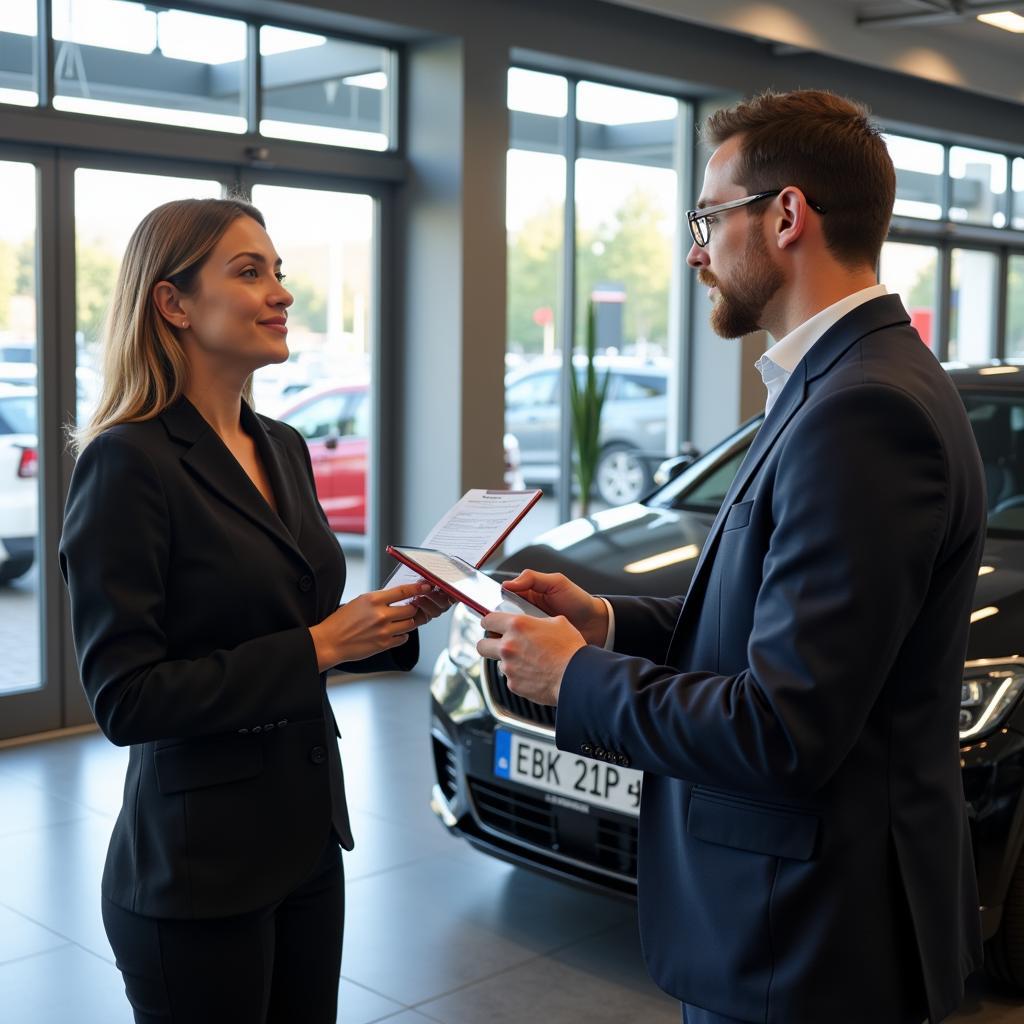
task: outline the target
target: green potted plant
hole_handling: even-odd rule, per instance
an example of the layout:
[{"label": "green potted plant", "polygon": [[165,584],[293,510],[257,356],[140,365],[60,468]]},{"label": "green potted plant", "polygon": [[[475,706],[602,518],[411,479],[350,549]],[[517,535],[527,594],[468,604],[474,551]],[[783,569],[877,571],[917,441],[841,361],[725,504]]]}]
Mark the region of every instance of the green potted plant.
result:
[{"label": "green potted plant", "polygon": [[594,363],[596,347],[595,311],[592,299],[588,304],[584,370],[581,383],[574,367],[570,375],[570,391],[575,461],[574,466],[580,494],[580,515],[586,517],[589,513],[590,494],[600,454],[600,426],[602,411],[611,374],[605,372],[599,380]]}]

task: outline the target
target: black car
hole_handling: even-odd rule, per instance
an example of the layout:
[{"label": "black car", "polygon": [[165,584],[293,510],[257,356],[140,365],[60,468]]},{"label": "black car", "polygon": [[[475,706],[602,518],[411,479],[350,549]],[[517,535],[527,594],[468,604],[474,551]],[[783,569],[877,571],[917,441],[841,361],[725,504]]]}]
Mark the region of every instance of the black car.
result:
[{"label": "black car", "polygon": [[[570,882],[635,896],[640,772],[558,752],[554,746],[554,711],[512,695],[495,663],[478,657],[479,619],[461,605],[454,610],[448,647],[439,658],[432,683],[432,741],[437,779],[431,806],[448,829],[489,854]],[[966,406],[982,456],[988,492],[988,531],[975,599],[963,678],[960,719],[961,765],[972,830],[989,971],[1024,991],[1024,612],[1024,366],[996,363],[985,367],[949,367]],[[498,565],[492,574],[509,577],[524,568],[564,573],[592,593],[668,596],[684,593],[715,515],[762,420],[758,416],[645,499],[558,526]]]}]

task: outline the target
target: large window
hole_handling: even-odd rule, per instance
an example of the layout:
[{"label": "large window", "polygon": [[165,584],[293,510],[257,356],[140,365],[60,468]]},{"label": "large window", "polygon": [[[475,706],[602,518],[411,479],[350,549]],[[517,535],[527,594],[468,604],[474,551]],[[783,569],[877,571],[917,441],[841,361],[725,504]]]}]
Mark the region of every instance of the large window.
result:
[{"label": "large window", "polygon": [[0,103],[34,106],[38,101],[36,86],[36,68],[37,0],[5,0],[0,7]]},{"label": "large window", "polygon": [[1008,260],[1008,284],[1006,340],[1006,356],[1019,358],[1024,356],[1024,254],[1014,254]]},{"label": "large window", "polygon": [[38,550],[40,507],[38,432],[39,415],[36,280],[36,170],[34,165],[0,161],[0,193],[5,197],[4,216],[0,218],[0,695],[37,688],[42,684],[41,592]]},{"label": "large window", "polygon": [[121,0],[56,0],[54,7],[55,85],[54,107],[61,110],[210,129],[223,132],[244,133],[247,127],[243,89],[246,52],[246,24],[240,21]]},{"label": "large window", "polygon": [[950,332],[948,355],[950,359],[966,362],[982,362],[995,356],[996,344],[995,326],[998,307],[998,284],[999,262],[996,254],[988,251],[957,248],[952,251]]},{"label": "large window", "polygon": [[938,221],[943,215],[943,180],[945,164],[944,148],[939,144],[895,135],[886,135],[885,139],[896,170],[897,190],[894,214]]},{"label": "large window", "polygon": [[1024,157],[982,149],[890,135],[884,136],[897,171],[897,190],[892,233],[882,252],[879,269],[882,282],[901,295],[921,336],[940,358],[974,362],[1024,354],[1021,314],[1020,253],[1024,246]]},{"label": "large window", "polygon": [[571,486],[562,459],[562,394],[560,370],[565,309],[565,209],[567,182],[566,143],[569,83],[565,77],[520,69],[509,69],[508,84],[511,136],[507,162],[506,218],[508,261],[505,429],[520,454],[524,480],[531,486],[543,486],[547,494],[520,529],[514,532],[507,549],[529,543],[532,537],[559,522],[562,493]]},{"label": "large window", "polygon": [[1024,230],[1024,158],[1018,157],[1012,161],[1012,201],[1013,205],[1012,220],[1012,227],[1017,230]]},{"label": "large window", "polygon": [[[515,542],[527,542],[527,529],[542,530],[578,510],[580,497],[565,446],[570,424],[563,381],[567,345],[578,354],[584,345],[592,305],[600,376],[610,375],[600,434],[601,451],[589,508],[596,509],[637,499],[648,487],[658,454],[665,454],[667,409],[666,386],[673,264],[677,256],[678,124],[681,106],[677,98],[515,68],[508,79],[512,132],[508,163],[508,333],[505,430],[517,440],[525,482],[545,486],[550,493]],[[573,232],[571,259],[566,254],[566,230]],[[566,315],[573,312],[571,338]],[[573,201],[565,208],[571,183]]]},{"label": "large window", "polygon": [[891,291],[900,295],[905,306],[910,314],[912,323],[925,343],[934,351],[938,351],[939,253],[938,247],[889,241],[884,244],[880,260],[879,279]]},{"label": "large window", "polygon": [[130,235],[146,213],[162,203],[181,198],[206,198],[219,196],[223,188],[218,181],[80,168],[75,173],[75,207],[77,398],[77,420],[82,423],[88,422],[99,396],[103,369],[101,360],[103,332],[116,278]]},{"label": "large window", "polygon": [[[249,21],[134,0],[52,0],[53,106],[60,111],[152,122],[233,134],[256,133],[272,138],[381,151],[395,148],[397,57],[393,49],[270,24],[258,24],[258,46],[250,47]],[[37,0],[4,0],[0,7],[0,103],[38,105]]]},{"label": "large window", "polygon": [[952,203],[949,219],[987,226],[1003,227],[1008,223],[1003,201],[1007,191],[1007,158],[998,154],[955,146],[950,149],[950,176],[952,180]]},{"label": "large window", "polygon": [[262,90],[262,117],[258,128],[264,136],[375,150],[387,150],[391,144],[394,76],[392,54],[387,49],[264,25],[259,35]]}]

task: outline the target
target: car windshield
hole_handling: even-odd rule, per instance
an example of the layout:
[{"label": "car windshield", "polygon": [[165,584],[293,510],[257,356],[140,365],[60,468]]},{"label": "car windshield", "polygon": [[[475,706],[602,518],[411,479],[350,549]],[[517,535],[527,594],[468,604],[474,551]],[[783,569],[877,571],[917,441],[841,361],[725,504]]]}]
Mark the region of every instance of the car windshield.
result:
[{"label": "car windshield", "polygon": [[730,485],[763,419],[759,417],[742,426],[732,435],[705,454],[649,498],[647,504],[657,507],[680,509],[715,514],[723,501]]},{"label": "car windshield", "polygon": [[980,452],[984,471],[987,496],[989,529],[1024,535],[1024,394],[998,393],[964,388],[961,392]]},{"label": "car windshield", "polygon": [[0,400],[0,434],[36,434],[36,402],[33,395],[7,397]]},{"label": "car windshield", "polygon": [[[1024,392],[1018,394],[963,387],[961,393],[981,455],[987,493],[989,529],[997,532],[1024,535]],[[745,424],[735,433],[698,460],[649,499],[649,505],[716,514],[762,421],[760,417]]]}]

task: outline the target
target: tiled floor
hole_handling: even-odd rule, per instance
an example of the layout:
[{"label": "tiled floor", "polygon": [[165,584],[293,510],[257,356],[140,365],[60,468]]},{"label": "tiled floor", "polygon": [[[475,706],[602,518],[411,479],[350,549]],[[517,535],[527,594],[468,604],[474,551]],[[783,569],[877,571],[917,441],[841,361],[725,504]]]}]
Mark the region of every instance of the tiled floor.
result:
[{"label": "tiled floor", "polygon": [[[640,961],[632,906],[568,888],[487,858],[446,835],[427,807],[432,775],[427,729],[428,699],[425,679],[379,677],[332,687],[331,694],[344,735],[343,750],[358,848],[346,858],[347,920],[339,1019],[346,1024],[520,1024],[524,1019],[556,1024],[678,1024],[678,1006],[652,986]],[[98,886],[109,830],[118,805],[125,754],[94,733],[37,745],[0,750],[0,1020],[5,1024],[130,1024],[131,1017],[100,921]],[[1024,1003],[977,979],[957,1020],[977,1024],[1022,1024]]]}]

